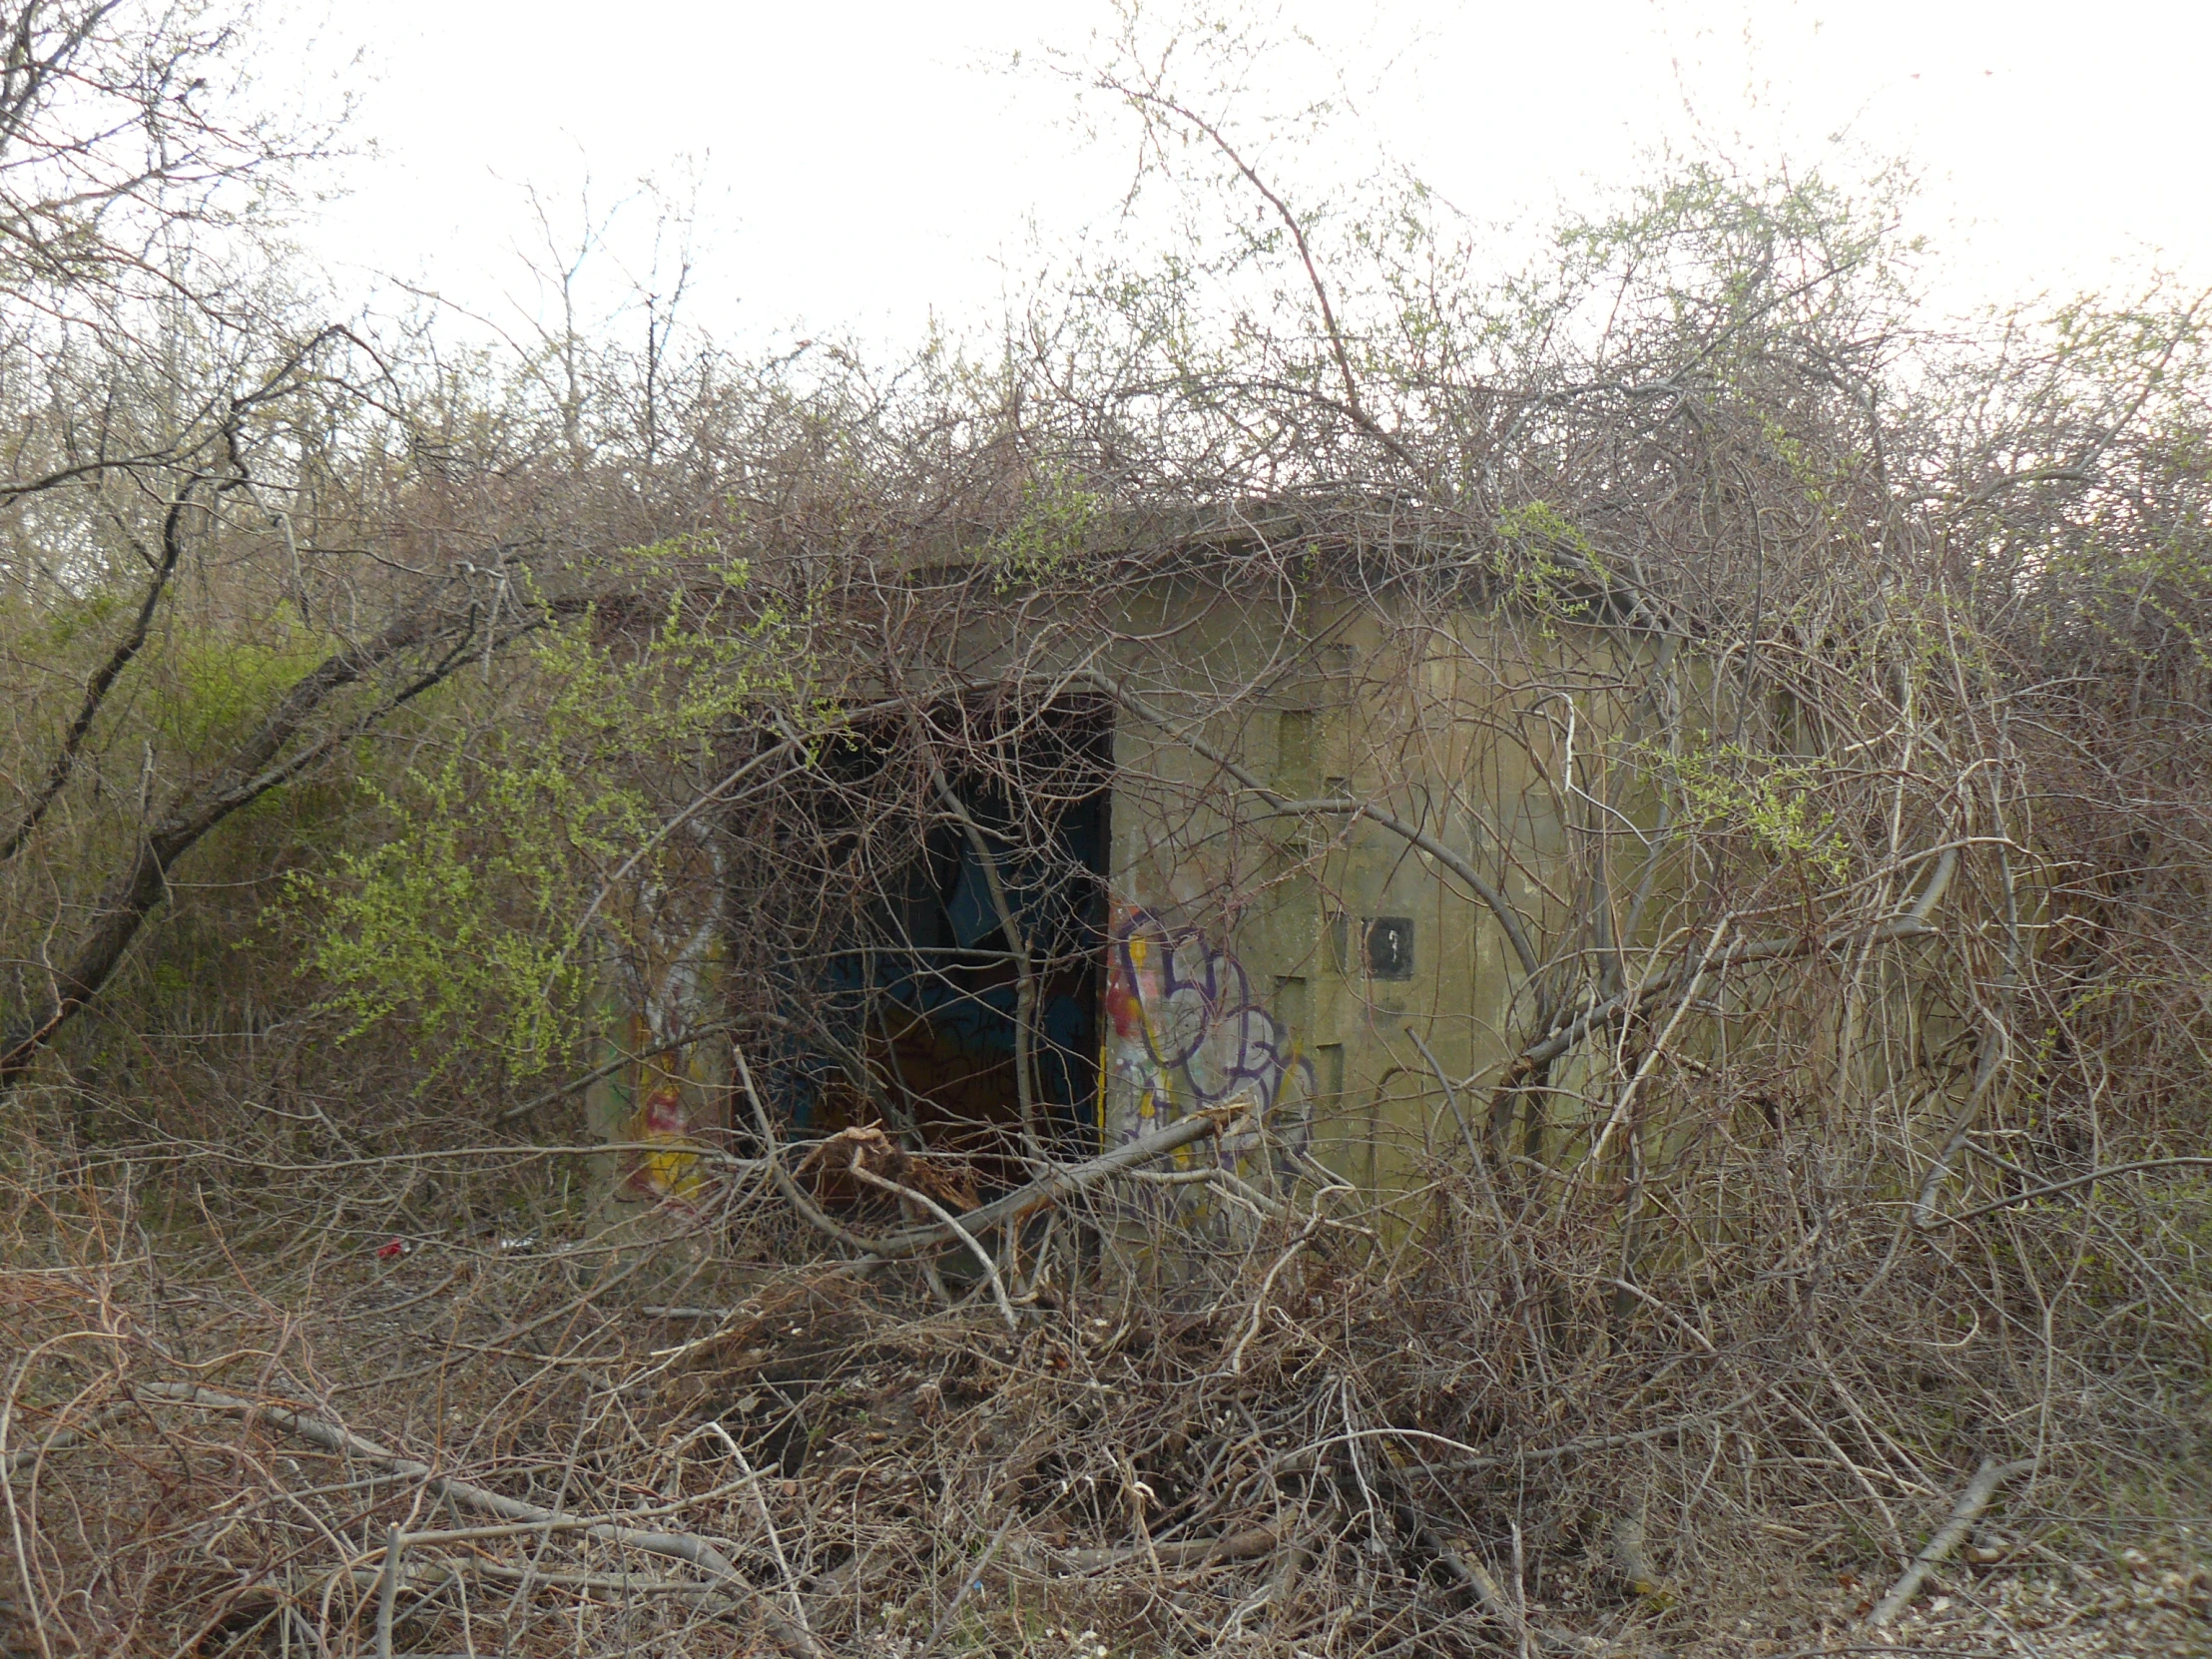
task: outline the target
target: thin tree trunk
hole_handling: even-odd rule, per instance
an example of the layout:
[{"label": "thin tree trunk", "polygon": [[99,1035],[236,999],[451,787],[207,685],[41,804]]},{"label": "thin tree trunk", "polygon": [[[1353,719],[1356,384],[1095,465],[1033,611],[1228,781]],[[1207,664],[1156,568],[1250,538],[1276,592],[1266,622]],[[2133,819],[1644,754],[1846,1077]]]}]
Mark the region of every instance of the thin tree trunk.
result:
[{"label": "thin tree trunk", "polygon": [[[182,794],[135,846],[128,869],[106,889],[90,926],[62,966],[52,971],[50,999],[32,1017],[0,1038],[0,1098],[11,1092],[43,1049],[107,985],[146,921],[167,895],[170,870],[181,857],[231,815],[303,772],[344,741],[443,679],[467,659],[476,631],[474,609],[457,615],[424,607],[394,620],[379,635],[330,656],[292,687],[254,735],[235,749],[210,787]],[[444,656],[378,707],[283,760],[277,758],[331,697],[413,649],[436,642],[449,646]]]}]

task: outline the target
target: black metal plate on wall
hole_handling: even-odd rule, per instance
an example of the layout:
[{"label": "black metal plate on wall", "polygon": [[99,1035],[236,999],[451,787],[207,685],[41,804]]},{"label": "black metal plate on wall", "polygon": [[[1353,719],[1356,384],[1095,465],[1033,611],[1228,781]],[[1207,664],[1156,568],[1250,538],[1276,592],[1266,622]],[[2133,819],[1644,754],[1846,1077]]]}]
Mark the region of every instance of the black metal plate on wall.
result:
[{"label": "black metal plate on wall", "polygon": [[1369,977],[1380,980],[1407,980],[1413,975],[1413,922],[1409,916],[1378,916],[1367,921],[1365,963]]}]

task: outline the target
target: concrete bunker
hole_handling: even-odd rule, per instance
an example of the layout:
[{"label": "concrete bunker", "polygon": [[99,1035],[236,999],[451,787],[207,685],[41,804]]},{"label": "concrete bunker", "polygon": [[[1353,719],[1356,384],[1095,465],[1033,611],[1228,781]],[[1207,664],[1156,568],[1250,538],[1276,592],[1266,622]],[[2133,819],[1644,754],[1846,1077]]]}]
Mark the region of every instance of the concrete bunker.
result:
[{"label": "concrete bunker", "polygon": [[[1638,722],[1625,700],[1653,646],[1608,622],[1567,631],[1533,626],[1479,586],[1366,590],[1345,582],[1264,588],[1200,571],[1128,586],[1039,648],[980,629],[946,647],[927,695],[862,684],[837,735],[793,754],[776,816],[724,824],[733,851],[717,892],[732,947],[719,986],[699,982],[697,1024],[754,1019],[757,1069],[784,1133],[808,1140],[870,1124],[966,1166],[978,1200],[1020,1183],[1043,1163],[1090,1157],[1195,1109],[1241,1106],[1264,1128],[1221,1149],[1236,1168],[1350,1180],[1380,1197],[1410,1188],[1443,1145],[1486,1135],[1494,1152],[1540,1150],[1559,1087],[1535,1090],[1501,1122],[1490,1086],[1512,1066],[1538,985],[1526,945],[1590,899],[1567,888],[1597,866],[1621,890],[1667,885],[1635,830],[1640,805],[1622,790]],[[799,901],[778,893],[763,849],[803,842],[818,886]],[[728,1087],[702,1089],[682,1132],[746,1133]],[[773,952],[739,948],[773,913],[791,936]],[[615,1112],[609,1128],[648,1137],[670,1127]],[[1603,769],[1612,800],[1577,812]]]}]

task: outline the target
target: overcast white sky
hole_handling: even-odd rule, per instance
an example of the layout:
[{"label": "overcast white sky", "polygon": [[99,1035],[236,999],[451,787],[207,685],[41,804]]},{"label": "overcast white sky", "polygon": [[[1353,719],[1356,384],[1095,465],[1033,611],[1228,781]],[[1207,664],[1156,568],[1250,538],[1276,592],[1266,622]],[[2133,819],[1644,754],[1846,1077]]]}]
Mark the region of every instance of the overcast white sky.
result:
[{"label": "overcast white sky", "polygon": [[[516,287],[511,248],[532,238],[521,188],[530,181],[567,207],[588,169],[604,202],[646,173],[675,177],[687,155],[706,186],[706,313],[726,336],[845,328],[884,342],[912,338],[929,314],[983,320],[1036,245],[1107,220],[1130,167],[1127,134],[1087,143],[1050,77],[1002,73],[1008,53],[1081,48],[1111,14],[1088,0],[938,0],[932,4],[654,1],[625,7],[556,0],[381,0],[325,22],[324,74],[336,48],[363,48],[360,136],[378,149],[309,240],[337,269],[393,271],[484,306]],[[1317,45],[1284,53],[1247,94],[1255,117],[1334,72],[1357,108],[1332,131],[1340,158],[1387,152],[1479,222],[1529,218],[1647,173],[1656,147],[1714,143],[1743,160],[1853,170],[1870,154],[1907,157],[1926,178],[1922,223],[1947,254],[1940,292],[1950,304],[2073,285],[2127,282],[2154,265],[2212,286],[2212,188],[2206,184],[2212,6],[2112,0],[2099,7],[1950,0],[1578,0],[1546,6],[1473,0],[1288,1],[1278,15]]]}]

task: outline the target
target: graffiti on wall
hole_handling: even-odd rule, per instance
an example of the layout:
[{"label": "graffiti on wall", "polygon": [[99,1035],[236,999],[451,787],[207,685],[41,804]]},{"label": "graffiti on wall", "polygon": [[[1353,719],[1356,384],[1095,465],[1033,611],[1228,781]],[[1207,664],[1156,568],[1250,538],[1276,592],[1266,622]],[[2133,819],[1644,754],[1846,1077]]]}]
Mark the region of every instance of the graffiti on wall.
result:
[{"label": "graffiti on wall", "polygon": [[[1100,1100],[1101,1124],[1108,1145],[1135,1139],[1199,1108],[1248,1102],[1280,1144],[1304,1146],[1316,1090],[1315,1069],[1292,1032],[1259,1000],[1238,957],[1196,930],[1170,928],[1141,907],[1117,901],[1112,912],[1106,1006],[1108,1016]],[[1261,1130],[1250,1123],[1220,1143],[1220,1158],[1232,1166],[1247,1165],[1261,1149]]]},{"label": "graffiti on wall", "polygon": [[617,1199],[686,1208],[705,1186],[706,1167],[698,1154],[700,1130],[714,1128],[727,1083],[720,1044],[687,1039],[711,1025],[720,1005],[723,968],[722,862],[710,843],[693,880],[679,884],[643,880],[628,888],[613,908],[623,919],[613,991],[610,1045],[638,1058],[607,1081],[596,1113],[607,1138],[630,1146],[616,1191]]}]

